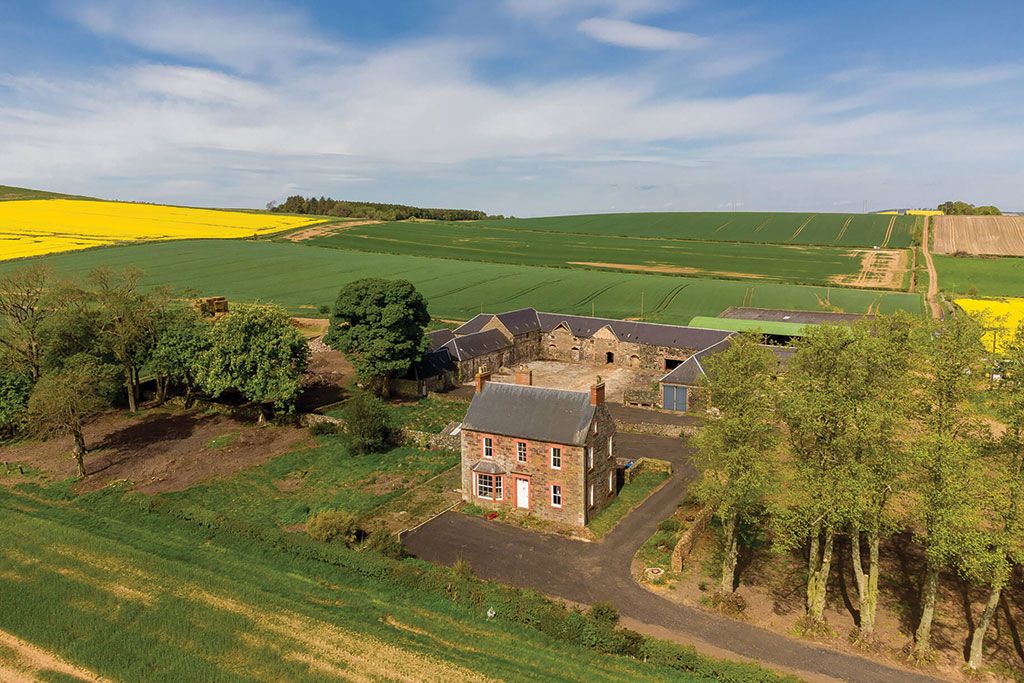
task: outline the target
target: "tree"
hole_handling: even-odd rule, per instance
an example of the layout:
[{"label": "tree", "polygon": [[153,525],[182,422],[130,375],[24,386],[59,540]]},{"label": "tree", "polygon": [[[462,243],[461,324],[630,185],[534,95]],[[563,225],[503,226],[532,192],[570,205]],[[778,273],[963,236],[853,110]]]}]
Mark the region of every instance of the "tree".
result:
[{"label": "tree", "polygon": [[197,379],[204,355],[210,349],[210,324],[206,322],[191,308],[177,307],[167,309],[161,314],[157,329],[157,338],[147,367],[157,375],[158,393],[158,402],[163,403],[166,399],[169,383],[177,383],[185,388],[185,407],[191,407],[197,383]]},{"label": "tree", "polygon": [[329,331],[325,338],[327,344],[349,356],[361,380],[372,386],[378,394],[389,395],[391,379],[404,374],[421,358],[427,343],[422,330],[430,319],[425,300],[409,281],[368,278],[351,282],[339,292],[332,314]]},{"label": "tree", "polygon": [[79,477],[85,477],[84,456],[88,450],[83,431],[87,420],[111,405],[114,390],[117,384],[110,366],[105,366],[86,354],[70,358],[62,370],[43,375],[35,385],[28,402],[29,425],[43,438],[70,435],[74,439],[73,452]]},{"label": "tree", "polygon": [[119,272],[106,268],[99,268],[89,273],[86,279],[87,295],[98,307],[97,327],[100,342],[113,356],[121,368],[130,413],[137,411],[140,376],[140,371],[153,349],[160,314],[168,299],[167,291],[161,289],[144,292],[138,288],[142,272],[132,267]]},{"label": "tree", "polygon": [[219,396],[230,390],[236,390],[245,398],[259,405],[261,423],[265,422],[267,407],[290,410],[301,389],[301,380],[308,363],[309,353],[308,345],[281,307],[269,305],[235,305],[231,311],[215,323],[210,331],[210,348],[203,354],[196,380],[210,395]]},{"label": "tree", "polygon": [[988,474],[984,482],[985,518],[983,524],[972,529],[970,535],[974,542],[965,545],[968,551],[960,554],[961,569],[970,580],[988,586],[988,599],[971,637],[968,666],[977,670],[982,664],[984,640],[1004,588],[1009,581],[1014,564],[1024,563],[1024,323],[1005,349],[1004,380],[999,390],[1001,411],[1007,423],[1007,430],[986,467]]},{"label": "tree", "polygon": [[28,405],[28,399],[32,389],[32,382],[28,376],[10,367],[0,363],[0,439],[18,432],[25,419]]},{"label": "tree", "polygon": [[776,466],[773,452],[779,441],[777,428],[774,423],[775,395],[774,376],[778,366],[774,353],[759,344],[757,335],[742,334],[732,339],[729,348],[704,360],[706,375],[701,382],[702,390],[716,414],[708,420],[698,437],[697,465],[701,478],[695,490],[696,495],[713,508],[722,525],[724,536],[724,549],[719,591],[724,596],[734,591],[738,549],[738,529],[763,503],[766,495],[772,488]]},{"label": "tree", "polygon": [[394,429],[393,420],[387,405],[379,398],[367,392],[358,392],[345,406],[341,417],[345,423],[347,441],[352,451],[358,454],[381,452],[386,446]]},{"label": "tree", "polygon": [[855,332],[850,327],[825,325],[813,329],[799,343],[787,373],[786,389],[780,402],[793,457],[795,481],[789,483],[795,499],[780,519],[779,549],[801,545],[808,546],[808,564],[806,594],[806,616],[813,628],[823,623],[829,577],[836,536],[849,527],[851,519],[850,463],[858,406],[869,372],[860,355]]},{"label": "tree", "polygon": [[1001,211],[997,207],[989,205],[980,206],[976,207],[972,204],[961,201],[948,201],[939,205],[937,209],[948,215],[1001,215]]},{"label": "tree", "polygon": [[921,434],[915,446],[921,464],[919,481],[915,484],[920,522],[918,536],[925,548],[926,566],[922,590],[920,619],[915,634],[914,655],[925,659],[930,648],[930,637],[940,570],[954,564],[963,551],[964,545],[977,521],[974,517],[979,490],[976,475],[978,430],[968,403],[979,375],[983,353],[980,327],[966,315],[959,315],[928,326],[922,346],[922,391],[918,399],[924,406],[920,428]]},{"label": "tree", "polygon": [[15,271],[0,279],[0,348],[5,350],[13,362],[23,367],[31,381],[37,380],[42,372],[44,349],[44,326],[56,309],[51,293],[55,283],[52,273],[47,267],[36,264]]},{"label": "tree", "polygon": [[[892,502],[906,490],[911,469],[910,454],[904,443],[913,408],[910,398],[909,380],[913,349],[915,322],[907,316],[879,316],[854,328],[855,342],[851,350],[866,367],[859,384],[850,388],[856,392],[851,425],[849,485],[850,521],[849,533],[852,565],[859,599],[858,638],[869,643],[873,638],[878,599],[880,542],[883,535],[895,527],[896,521],[890,510]],[[867,565],[863,560],[863,544],[867,545]]]}]

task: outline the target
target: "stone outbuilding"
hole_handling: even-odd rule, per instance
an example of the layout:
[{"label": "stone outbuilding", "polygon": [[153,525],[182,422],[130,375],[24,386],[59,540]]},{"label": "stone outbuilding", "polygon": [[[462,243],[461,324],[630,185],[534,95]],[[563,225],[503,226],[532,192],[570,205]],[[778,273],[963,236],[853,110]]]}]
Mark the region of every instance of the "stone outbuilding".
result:
[{"label": "stone outbuilding", "polygon": [[516,372],[517,384],[491,383],[486,371],[476,374],[476,392],[461,428],[462,478],[463,499],[481,507],[517,509],[567,525],[584,526],[617,496],[615,448],[615,425],[604,401],[604,385],[598,381],[587,393],[531,386],[529,371]]}]

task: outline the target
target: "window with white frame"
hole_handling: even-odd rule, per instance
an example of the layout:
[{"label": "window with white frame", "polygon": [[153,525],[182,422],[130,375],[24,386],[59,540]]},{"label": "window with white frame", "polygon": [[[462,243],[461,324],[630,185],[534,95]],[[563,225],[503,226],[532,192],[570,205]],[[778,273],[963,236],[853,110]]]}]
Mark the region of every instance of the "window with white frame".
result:
[{"label": "window with white frame", "polygon": [[614,478],[615,474],[614,470],[608,472],[608,489],[609,493],[614,493]]},{"label": "window with white frame", "polygon": [[613,455],[613,436],[609,436],[607,441],[608,449],[608,454],[609,458],[614,456]]},{"label": "window with white frame", "polygon": [[525,442],[517,442],[517,461],[520,463],[527,463],[527,446]]},{"label": "window with white frame", "polygon": [[493,441],[491,437],[484,437],[483,442],[483,456],[487,458],[493,458]]},{"label": "window with white frame", "polygon": [[594,484],[590,484],[588,490],[588,506],[594,506]]},{"label": "window with white frame", "polygon": [[492,500],[502,500],[503,496],[503,481],[501,475],[496,475],[476,473],[477,483],[477,497]]},{"label": "window with white frame", "polygon": [[561,486],[556,484],[551,486],[551,503],[553,507],[560,508],[562,505],[562,497]]},{"label": "window with white frame", "polygon": [[593,469],[594,461],[594,454],[592,445],[591,446],[586,447],[586,456],[587,468],[588,470]]},{"label": "window with white frame", "polygon": [[558,447],[551,447],[551,468],[556,469],[561,469],[561,449]]}]

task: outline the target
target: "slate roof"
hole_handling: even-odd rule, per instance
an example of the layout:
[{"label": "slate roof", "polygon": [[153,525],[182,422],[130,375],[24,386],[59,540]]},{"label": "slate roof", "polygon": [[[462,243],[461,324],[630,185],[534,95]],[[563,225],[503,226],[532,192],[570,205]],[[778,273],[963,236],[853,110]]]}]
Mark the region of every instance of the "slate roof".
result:
[{"label": "slate roof", "polygon": [[436,351],[449,341],[454,338],[454,334],[450,329],[444,328],[425,333],[429,344],[428,349],[430,352]]},{"label": "slate roof", "polygon": [[471,471],[494,474],[502,474],[506,472],[502,467],[493,461],[482,460],[471,466]]},{"label": "slate roof", "polygon": [[443,348],[447,349],[456,360],[461,361],[470,359],[496,351],[510,347],[508,340],[500,331],[493,329],[464,335],[456,336],[445,344]]},{"label": "slate roof", "polygon": [[540,324],[537,311],[531,307],[503,313],[496,316],[503,325],[515,336],[540,329]]},{"label": "slate roof", "polygon": [[493,318],[493,314],[484,314],[482,313],[475,316],[470,320],[455,329],[454,332],[457,335],[464,335],[479,332],[487,322],[488,322]]},{"label": "slate roof", "polygon": [[803,324],[852,324],[862,319],[875,317],[865,314],[785,310],[786,309],[770,309],[747,307],[730,307],[718,317],[750,320],[784,322]]},{"label": "slate roof", "polygon": [[576,337],[590,337],[601,328],[608,327],[619,340],[682,349],[704,349],[727,338],[734,333],[728,331],[704,329],[662,324],[547,313],[540,312],[538,316],[543,331],[548,332],[564,322]]},{"label": "slate roof", "polygon": [[590,404],[589,392],[578,392],[523,385],[487,382],[480,393],[475,394],[463,423],[463,429],[506,436],[570,445],[584,445],[596,408]]},{"label": "slate roof", "polygon": [[418,380],[440,376],[446,372],[451,371],[455,371],[455,366],[447,347],[436,351],[428,351],[418,363],[414,364],[406,374],[404,379],[409,379]]},{"label": "slate roof", "polygon": [[[701,377],[706,374],[703,363],[709,356],[727,349],[731,343],[728,338],[717,344],[702,350],[695,354],[660,379],[662,383],[686,386],[698,386]],[[777,346],[767,347],[774,353],[781,367],[786,367],[795,351],[795,349]]]}]

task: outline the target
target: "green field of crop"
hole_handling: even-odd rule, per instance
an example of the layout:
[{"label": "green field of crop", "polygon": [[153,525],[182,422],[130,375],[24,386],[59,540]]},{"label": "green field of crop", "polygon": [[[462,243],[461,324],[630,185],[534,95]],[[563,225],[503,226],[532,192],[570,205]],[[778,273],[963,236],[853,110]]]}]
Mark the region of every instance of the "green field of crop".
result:
[{"label": "green field of crop", "polygon": [[302,243],[314,246],[478,261],[657,273],[806,284],[829,284],[842,277],[852,278],[859,272],[866,250],[832,247],[680,240],[648,237],[595,236],[577,233],[549,232],[485,226],[478,223],[394,222],[360,226]]},{"label": "green field of crop", "polygon": [[[849,312],[906,310],[916,314],[922,312],[922,298],[916,294],[653,275],[496,264],[316,248],[300,244],[257,241],[205,240],[141,244],[48,255],[31,261],[51,264],[61,274],[82,274],[99,266],[142,268],[149,284],[167,284],[201,294],[227,296],[230,300],[277,302],[295,313],[309,313],[324,305],[332,304],[341,286],[353,280],[366,277],[406,278],[427,297],[433,317],[464,320],[480,312],[509,310],[529,306],[548,311],[623,318],[643,316],[647,320],[684,324],[697,315],[716,316],[728,307],[741,305],[818,311],[827,306]],[[0,263],[0,274],[8,272],[30,261]]]},{"label": "green field of crop", "polygon": [[1001,296],[1024,297],[1024,258],[1010,257],[958,257],[942,255],[932,255],[937,272],[940,288],[948,292],[987,296]]},{"label": "green field of crop", "polygon": [[[476,223],[482,226],[603,235],[788,244],[906,248],[910,246],[919,222],[915,217],[874,214],[711,212],[662,212],[563,216],[520,219],[485,220]],[[894,227],[889,235],[890,223]]]},{"label": "green field of crop", "polygon": [[[0,511],[4,519],[4,542],[0,548],[0,630],[35,648],[0,646],[0,674],[22,671],[24,680],[68,681],[81,679],[47,667],[43,657],[59,656],[82,678],[103,677],[109,680],[241,681],[408,680],[707,680],[670,668],[572,646],[506,618],[511,590],[457,579],[450,571],[411,561],[401,563],[378,556],[312,542],[304,536],[268,542],[148,511],[144,497],[109,489],[71,503],[45,501],[0,487]],[[486,617],[487,606],[498,610],[494,619]]]}]

